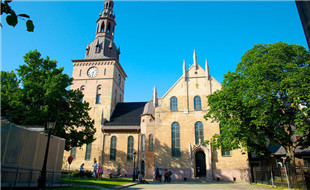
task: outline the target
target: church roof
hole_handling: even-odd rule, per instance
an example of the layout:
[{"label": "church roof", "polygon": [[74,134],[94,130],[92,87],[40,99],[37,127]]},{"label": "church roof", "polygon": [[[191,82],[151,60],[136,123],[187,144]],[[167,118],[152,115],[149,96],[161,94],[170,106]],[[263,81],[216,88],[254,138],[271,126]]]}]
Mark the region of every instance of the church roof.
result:
[{"label": "church roof", "polygon": [[110,120],[111,121],[106,121],[104,124],[104,126],[140,126],[141,119],[141,115],[143,112],[145,105],[148,102],[131,102],[129,103],[119,103],[117,104],[115,109]]}]

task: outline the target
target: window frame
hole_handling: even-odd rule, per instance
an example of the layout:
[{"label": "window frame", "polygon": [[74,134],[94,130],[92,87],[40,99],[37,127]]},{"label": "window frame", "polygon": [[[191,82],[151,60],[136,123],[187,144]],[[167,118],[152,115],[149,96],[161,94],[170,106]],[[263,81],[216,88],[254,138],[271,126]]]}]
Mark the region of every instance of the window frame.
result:
[{"label": "window frame", "polygon": [[170,111],[178,111],[178,100],[176,96],[172,96],[170,99]]},{"label": "window frame", "polygon": [[171,125],[171,153],[173,158],[180,158],[181,156],[181,147],[180,142],[181,144],[180,135],[180,126],[178,122],[173,122]]},{"label": "window frame", "polygon": [[203,143],[204,141],[204,127],[202,122],[201,121],[197,121],[195,124],[195,143],[196,145],[199,144],[199,140],[200,138]]},{"label": "window frame", "polygon": [[[111,161],[115,161],[116,159],[116,150],[117,140],[116,136],[112,136],[111,138],[110,145],[110,159]],[[115,142],[114,140],[115,138]]]},{"label": "window frame", "polygon": [[133,136],[129,136],[128,138],[127,151],[127,161],[132,161],[133,159],[134,145],[134,138]]},{"label": "window frame", "polygon": [[194,97],[194,109],[195,111],[199,111],[202,110],[201,101],[201,97],[197,95],[197,96]]},{"label": "window frame", "polygon": [[154,147],[153,140],[154,138],[152,134],[150,134],[149,137],[149,151],[154,151]]},{"label": "window frame", "polygon": [[91,160],[91,155],[92,143],[90,143],[86,145],[85,158],[85,160]]},{"label": "window frame", "polygon": [[70,152],[70,156],[74,157],[73,158],[74,161],[76,158],[76,147],[72,147]]}]

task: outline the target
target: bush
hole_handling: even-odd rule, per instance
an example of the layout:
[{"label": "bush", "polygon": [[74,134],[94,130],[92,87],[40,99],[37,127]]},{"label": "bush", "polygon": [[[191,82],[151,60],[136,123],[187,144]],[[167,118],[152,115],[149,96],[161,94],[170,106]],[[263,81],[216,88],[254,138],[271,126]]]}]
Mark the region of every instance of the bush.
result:
[{"label": "bush", "polygon": [[[80,177],[80,171],[76,169],[77,170],[72,171],[71,176],[74,177]],[[89,170],[84,170],[84,176],[89,177],[87,178],[92,177],[92,174],[93,172]]]}]

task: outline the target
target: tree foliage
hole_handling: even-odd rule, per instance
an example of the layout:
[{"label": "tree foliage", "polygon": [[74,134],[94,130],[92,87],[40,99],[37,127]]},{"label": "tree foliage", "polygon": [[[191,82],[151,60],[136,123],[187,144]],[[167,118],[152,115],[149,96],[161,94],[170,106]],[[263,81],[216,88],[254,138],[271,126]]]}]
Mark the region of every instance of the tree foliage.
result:
[{"label": "tree foliage", "polygon": [[66,150],[68,150],[72,147],[79,147],[86,143],[88,144],[95,140],[94,137],[95,129],[93,125],[94,122],[87,113],[90,109],[89,104],[81,102],[83,95],[79,90],[67,90],[68,86],[72,84],[72,79],[67,75],[62,73],[64,68],[57,68],[57,62],[49,59],[49,56],[45,59],[41,58],[41,54],[36,50],[35,51],[31,51],[24,56],[25,64],[20,66],[17,70],[18,79],[14,72],[7,72],[1,71],[1,107],[2,115],[11,115],[12,119],[12,122],[22,125],[46,125],[46,121],[50,118],[56,119],[56,127],[51,133],[55,135],[66,139]]},{"label": "tree foliage", "polygon": [[[17,25],[18,21],[18,19],[27,20],[26,23],[27,30],[28,32],[32,32],[34,31],[34,27],[33,22],[34,21],[30,20],[30,16],[26,14],[16,14],[14,10],[13,10],[9,4],[10,2],[11,4],[12,0],[5,0],[4,3],[1,0],[1,16],[4,12],[4,14],[7,14],[6,19],[7,24],[14,27]],[[1,23],[0,26],[2,27]]]},{"label": "tree foliage", "polygon": [[286,155],[293,163],[294,159],[294,152],[297,146],[304,148],[310,145],[310,130],[309,126],[310,102],[310,54],[304,47],[297,45],[289,45],[286,43],[279,42],[274,44],[255,45],[254,48],[246,52],[238,64],[235,72],[229,72],[224,76],[224,80],[222,84],[222,89],[208,96],[208,101],[210,108],[204,118],[214,121],[220,122],[221,133],[212,138],[211,143],[214,147],[219,148],[237,149],[242,148],[250,152],[253,151],[266,156],[270,153],[266,145],[280,145],[284,147],[286,151]]}]

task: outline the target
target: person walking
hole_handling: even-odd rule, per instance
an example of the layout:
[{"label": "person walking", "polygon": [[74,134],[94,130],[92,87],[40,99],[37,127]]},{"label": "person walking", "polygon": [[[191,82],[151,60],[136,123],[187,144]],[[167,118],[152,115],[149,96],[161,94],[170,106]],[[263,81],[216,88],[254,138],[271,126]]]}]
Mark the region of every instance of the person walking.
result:
[{"label": "person walking", "polygon": [[164,174],[164,183],[167,183],[168,181],[168,173],[167,169],[165,169]]},{"label": "person walking", "polygon": [[171,183],[171,178],[172,172],[170,168],[168,170],[168,183]]},{"label": "person walking", "polygon": [[97,169],[98,167],[96,159],[94,162],[93,169],[93,176],[95,181],[97,178],[96,179],[97,175]]},{"label": "person walking", "polygon": [[157,168],[155,172],[155,178],[157,182],[159,179],[159,168]]},{"label": "person walking", "polygon": [[98,172],[98,176],[97,176],[99,180],[101,180],[103,172],[102,166],[100,164],[97,174]]},{"label": "person walking", "polygon": [[160,184],[162,180],[162,172],[163,171],[159,170],[159,180]]},{"label": "person walking", "polygon": [[82,163],[82,165],[80,167],[80,178],[83,177],[84,177],[84,163]]}]

